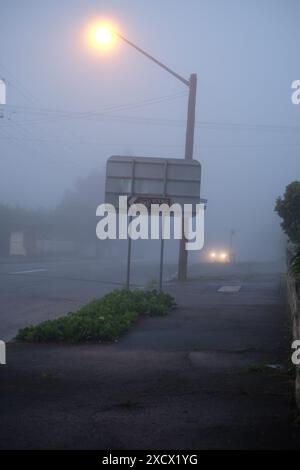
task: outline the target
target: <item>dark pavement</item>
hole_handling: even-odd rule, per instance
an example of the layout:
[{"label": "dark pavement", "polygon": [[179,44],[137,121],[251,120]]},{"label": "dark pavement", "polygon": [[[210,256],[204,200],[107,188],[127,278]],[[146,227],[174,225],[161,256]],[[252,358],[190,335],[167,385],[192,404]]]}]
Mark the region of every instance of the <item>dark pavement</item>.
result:
[{"label": "dark pavement", "polygon": [[[293,399],[293,378],[289,370],[290,338],[288,313],[285,304],[282,276],[272,266],[254,265],[240,265],[235,267],[221,266],[191,267],[191,281],[184,285],[170,283],[167,290],[177,298],[178,309],[166,317],[143,319],[125,336],[118,343],[105,345],[36,345],[13,343],[8,344],[7,365],[0,367],[1,384],[0,395],[0,448],[5,449],[59,448],[64,449],[202,449],[300,448],[300,429],[296,423],[296,411]],[[240,292],[230,293],[217,292],[221,286],[241,286]]]}]

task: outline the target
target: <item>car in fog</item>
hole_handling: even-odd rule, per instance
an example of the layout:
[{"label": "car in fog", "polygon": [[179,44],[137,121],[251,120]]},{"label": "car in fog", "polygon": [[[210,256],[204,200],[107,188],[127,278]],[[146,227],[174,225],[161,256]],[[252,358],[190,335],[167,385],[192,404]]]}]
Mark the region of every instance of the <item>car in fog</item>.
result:
[{"label": "car in fog", "polygon": [[223,263],[230,262],[231,260],[230,254],[229,251],[221,250],[211,250],[208,254],[208,258],[210,262]]}]

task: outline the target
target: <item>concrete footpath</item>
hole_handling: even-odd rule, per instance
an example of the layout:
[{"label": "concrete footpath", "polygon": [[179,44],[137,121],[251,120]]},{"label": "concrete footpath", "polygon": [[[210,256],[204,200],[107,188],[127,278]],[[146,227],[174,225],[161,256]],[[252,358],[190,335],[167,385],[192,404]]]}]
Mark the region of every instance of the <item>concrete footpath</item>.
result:
[{"label": "concrete footpath", "polygon": [[[178,301],[178,309],[167,317],[143,319],[117,343],[106,345],[39,345],[9,343],[7,353],[7,366],[0,366],[0,448],[5,449],[201,449],[300,448],[300,433],[293,396],[293,377],[289,369],[290,339],[289,321],[280,274],[254,268],[236,272],[211,272],[209,276],[195,276],[185,285],[170,283],[167,289]],[[229,286],[235,289],[220,289]]]}]

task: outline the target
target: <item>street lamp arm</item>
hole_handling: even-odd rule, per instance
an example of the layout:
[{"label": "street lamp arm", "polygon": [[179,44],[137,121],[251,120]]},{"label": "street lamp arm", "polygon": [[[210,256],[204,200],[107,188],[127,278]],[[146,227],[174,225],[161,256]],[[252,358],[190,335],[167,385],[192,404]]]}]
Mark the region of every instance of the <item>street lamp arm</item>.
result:
[{"label": "street lamp arm", "polygon": [[165,65],[152,56],[142,49],[117,32],[114,32],[119,38],[142,54],[155,63],[175,77],[187,86],[189,87],[190,85],[190,81],[181,76]]}]

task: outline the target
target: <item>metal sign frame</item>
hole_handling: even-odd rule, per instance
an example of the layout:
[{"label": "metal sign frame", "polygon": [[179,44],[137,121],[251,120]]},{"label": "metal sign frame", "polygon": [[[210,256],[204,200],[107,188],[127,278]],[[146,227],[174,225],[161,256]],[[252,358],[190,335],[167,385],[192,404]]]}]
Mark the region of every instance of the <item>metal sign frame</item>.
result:
[{"label": "metal sign frame", "polygon": [[195,160],[185,160],[170,158],[134,157],[112,156],[107,161],[106,169],[105,202],[113,204],[116,209],[118,206],[118,197],[121,195],[127,195],[129,199],[135,197],[142,198],[168,198],[171,204],[178,203],[182,206],[185,204],[195,204],[200,203],[201,164]]},{"label": "metal sign frame", "polygon": [[[105,194],[105,203],[113,205],[118,211],[119,196],[128,196],[129,205],[140,203],[146,205],[147,209],[153,204],[160,204],[164,203],[170,206],[176,203],[182,207],[185,204],[192,204],[193,207],[200,202],[201,166],[199,162],[195,160],[186,160],[166,158],[142,157],[118,156],[112,156],[107,160],[106,171]],[[127,264],[126,285],[126,289],[130,289],[131,249],[132,238],[129,236],[128,243]],[[160,293],[162,291],[163,273],[164,239],[161,234],[160,261],[159,286]],[[162,216],[161,233],[163,234],[163,222],[164,218]],[[129,217],[129,224],[133,218]]]}]

